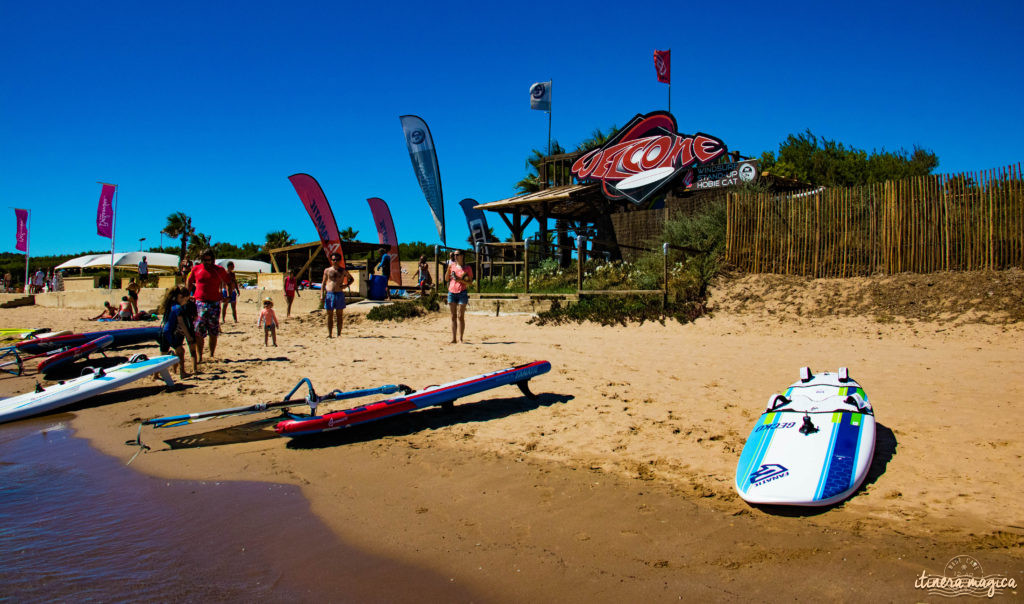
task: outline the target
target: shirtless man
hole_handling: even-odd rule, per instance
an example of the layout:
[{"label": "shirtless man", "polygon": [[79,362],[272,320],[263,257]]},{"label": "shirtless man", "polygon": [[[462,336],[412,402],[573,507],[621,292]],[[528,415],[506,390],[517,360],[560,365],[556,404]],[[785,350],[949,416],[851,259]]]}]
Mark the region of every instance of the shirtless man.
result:
[{"label": "shirtless man", "polygon": [[341,263],[341,255],[333,252],[330,257],[331,265],[324,270],[321,292],[321,298],[327,313],[328,338],[332,338],[334,319],[337,318],[337,336],[341,336],[343,321],[343,311],[346,305],[344,291],[354,280],[348,271]]}]

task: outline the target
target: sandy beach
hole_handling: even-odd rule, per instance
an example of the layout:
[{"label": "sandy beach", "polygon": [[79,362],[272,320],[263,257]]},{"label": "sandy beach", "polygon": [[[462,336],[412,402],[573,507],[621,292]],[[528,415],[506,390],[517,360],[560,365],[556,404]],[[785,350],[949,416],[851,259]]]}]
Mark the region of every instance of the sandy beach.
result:
[{"label": "sandy beach", "polygon": [[[797,280],[756,276],[730,280],[714,290],[711,314],[690,324],[536,326],[525,316],[467,316],[466,344],[451,345],[448,313],[397,323],[369,322],[363,305],[349,308],[343,338],[327,340],[322,311],[293,316],[282,324],[277,347],[264,347],[254,305],[239,307],[239,323],[226,323],[216,357],[170,392],[150,384],[75,410],[73,427],[99,450],[125,461],[136,451],[127,445],[141,419],[280,399],[304,376],[321,392],[399,383],[419,388],[535,360],[550,360],[552,371],[531,381],[535,402],[510,386],[458,401],[452,412],[434,408],[313,439],[288,441],[263,430],[225,431],[261,417],[237,417],[141,434],[152,450],[138,456],[131,468],[165,478],[262,481],[298,485],[318,516],[344,541],[365,552],[424,569],[462,587],[477,601],[616,601],[698,599],[928,599],[914,584],[923,571],[939,575],[952,556],[972,555],[988,573],[1009,576],[1024,585],[1024,446],[1020,426],[1024,419],[1024,334],[1020,271],[949,278],[981,289],[977,301],[949,291],[942,278],[919,276],[893,280]],[[803,364],[822,371],[846,365],[870,396],[879,426],[874,464],[864,487],[845,503],[825,510],[760,509],[740,501],[732,486],[738,456],[753,423],[771,394],[785,390]],[[28,307],[0,310],[5,326],[94,331],[83,311]],[[34,377],[5,378],[4,391],[26,391]],[[171,449],[162,440],[186,437],[194,444],[222,444]]]}]

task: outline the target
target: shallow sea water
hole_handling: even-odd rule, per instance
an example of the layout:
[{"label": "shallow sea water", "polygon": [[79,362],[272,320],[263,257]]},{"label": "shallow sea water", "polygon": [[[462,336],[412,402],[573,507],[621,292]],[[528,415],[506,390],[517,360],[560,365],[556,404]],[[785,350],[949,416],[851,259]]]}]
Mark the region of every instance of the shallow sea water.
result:
[{"label": "shallow sea water", "polygon": [[303,601],[362,602],[371,601],[462,600],[464,595],[449,580],[347,547],[309,509],[308,503],[296,487],[263,483],[170,481],[148,477],[124,466],[124,461],[104,456],[75,436],[67,424],[72,416],[64,414],[0,425],[0,601],[50,601],[103,602],[133,600],[189,602],[246,601],[299,602]]}]

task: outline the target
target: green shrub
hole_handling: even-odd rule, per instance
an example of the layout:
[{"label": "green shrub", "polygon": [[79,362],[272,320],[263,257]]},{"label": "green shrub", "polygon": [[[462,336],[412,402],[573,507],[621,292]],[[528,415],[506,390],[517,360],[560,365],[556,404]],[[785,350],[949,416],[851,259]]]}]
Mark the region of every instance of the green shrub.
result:
[{"label": "green shrub", "polygon": [[418,317],[427,314],[427,310],[417,302],[398,301],[391,304],[387,304],[374,307],[367,315],[368,320],[380,321],[391,320],[400,321],[405,319]]},{"label": "green shrub", "polygon": [[631,322],[655,321],[664,324],[666,318],[674,319],[681,323],[687,323],[704,314],[705,308],[703,302],[687,301],[671,303],[663,310],[660,297],[654,296],[602,296],[583,296],[579,302],[563,306],[556,302],[550,310],[539,314],[529,322],[538,325],[555,325],[567,323],[595,322],[604,325],[626,325]]}]

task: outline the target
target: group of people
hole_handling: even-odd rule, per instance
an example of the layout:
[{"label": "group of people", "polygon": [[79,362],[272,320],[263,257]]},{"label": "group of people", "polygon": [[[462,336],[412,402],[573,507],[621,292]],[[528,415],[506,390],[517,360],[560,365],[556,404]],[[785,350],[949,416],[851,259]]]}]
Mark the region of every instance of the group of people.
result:
[{"label": "group of people", "polygon": [[[179,358],[179,371],[182,378],[188,375],[185,369],[185,345],[188,344],[193,371],[198,373],[207,341],[210,357],[215,356],[221,324],[226,318],[227,308],[231,307],[233,318],[237,322],[236,306],[238,287],[231,262],[226,269],[216,265],[213,250],[204,250],[200,257],[200,263],[191,267],[183,285],[169,289],[162,304],[161,349],[165,352],[173,350]],[[328,339],[342,334],[346,304],[345,291],[355,280],[343,263],[341,253],[330,254],[330,265],[324,271],[320,289],[321,301],[326,313]],[[468,303],[468,289],[474,278],[472,268],[464,262],[464,251],[453,251],[446,265],[445,278],[448,283],[448,301],[452,322],[452,344],[463,341],[466,308]],[[264,332],[264,345],[277,346],[277,329],[281,325],[270,298],[264,298],[256,325]],[[294,298],[298,295],[297,271],[292,270],[284,280],[284,290],[289,317]],[[432,284],[426,258],[421,256],[417,272],[421,292]],[[125,301],[137,305],[138,284],[132,278]],[[378,268],[384,269],[384,258]]]},{"label": "group of people", "polygon": [[222,321],[226,319],[227,307],[231,307],[234,320],[238,322],[236,307],[238,284],[233,271],[233,263],[229,263],[226,269],[216,265],[213,250],[207,249],[200,254],[200,263],[191,266],[185,280],[185,284],[168,289],[160,309],[163,318],[161,328],[161,349],[164,353],[172,349],[179,358],[179,373],[186,378],[184,352],[184,344],[188,343],[194,372],[198,372],[207,341],[209,345],[209,357],[215,356]]},{"label": "group of people", "polygon": [[[53,269],[47,270],[39,267],[35,272],[30,274],[28,280],[28,286],[25,292],[31,294],[60,291],[64,291],[64,278],[62,270]],[[16,292],[14,278],[11,272],[7,271],[3,276],[0,285],[0,291],[5,292]]]}]

